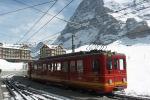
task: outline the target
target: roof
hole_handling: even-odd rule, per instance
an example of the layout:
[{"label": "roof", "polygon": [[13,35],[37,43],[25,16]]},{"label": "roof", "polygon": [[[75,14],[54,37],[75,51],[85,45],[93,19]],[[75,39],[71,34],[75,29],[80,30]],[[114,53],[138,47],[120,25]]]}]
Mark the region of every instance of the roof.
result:
[{"label": "roof", "polygon": [[2,48],[6,48],[15,49],[28,50],[30,49],[25,49],[21,48],[24,46],[22,45],[18,45],[14,44],[16,45],[12,44],[4,44],[0,46]]},{"label": "roof", "polygon": [[102,54],[103,55],[107,54],[108,55],[125,55],[123,54],[109,51],[95,50],[91,50],[93,51],[83,51],[72,53],[65,54],[61,55],[53,56],[42,58],[40,58],[40,60],[51,59],[52,58],[57,59],[58,58],[62,58],[66,57],[66,58],[70,57],[81,56],[94,55]]},{"label": "roof", "polygon": [[60,45],[47,45],[49,48],[54,49]]}]

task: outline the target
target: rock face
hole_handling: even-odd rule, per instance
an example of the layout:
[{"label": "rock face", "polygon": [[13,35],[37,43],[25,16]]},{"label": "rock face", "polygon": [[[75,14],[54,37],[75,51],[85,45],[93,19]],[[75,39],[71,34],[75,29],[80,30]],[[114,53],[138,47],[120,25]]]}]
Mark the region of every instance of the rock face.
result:
[{"label": "rock face", "polygon": [[[99,44],[103,44],[105,45],[111,43],[116,40],[122,37],[126,36],[132,39],[133,38],[141,37],[149,35],[150,31],[148,24],[148,20],[150,20],[150,16],[149,16],[148,12],[144,11],[148,4],[149,6],[150,2],[145,0],[131,0],[124,2],[117,2],[117,0],[83,0],[78,7],[73,15],[70,19],[70,22],[74,22],[72,23],[67,23],[66,27],[65,28],[62,32],[60,36],[58,37],[54,43],[55,44],[62,44],[67,48],[71,48],[72,34],[76,35],[75,36],[75,43],[76,47],[82,46],[82,45],[94,43]],[[141,11],[145,13],[143,15]]]}]

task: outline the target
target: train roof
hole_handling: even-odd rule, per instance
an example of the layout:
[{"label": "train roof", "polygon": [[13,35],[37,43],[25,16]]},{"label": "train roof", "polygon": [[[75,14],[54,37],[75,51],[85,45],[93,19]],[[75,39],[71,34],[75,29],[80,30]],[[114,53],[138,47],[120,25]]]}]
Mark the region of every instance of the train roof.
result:
[{"label": "train roof", "polygon": [[51,59],[55,59],[56,58],[57,59],[58,58],[71,57],[83,56],[92,55],[111,55],[109,56],[116,55],[125,55],[123,54],[109,51],[97,50],[92,50],[90,51],[83,51],[72,53],[65,54],[61,55],[53,56],[42,58],[38,59],[40,60]]}]

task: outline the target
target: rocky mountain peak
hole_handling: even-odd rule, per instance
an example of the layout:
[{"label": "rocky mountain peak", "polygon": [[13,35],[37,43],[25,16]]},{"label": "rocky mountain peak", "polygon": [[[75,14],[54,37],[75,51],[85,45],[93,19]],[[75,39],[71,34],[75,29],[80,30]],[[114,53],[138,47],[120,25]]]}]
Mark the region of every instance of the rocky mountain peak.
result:
[{"label": "rocky mountain peak", "polygon": [[[149,27],[148,25],[149,21],[145,19],[150,19],[150,16],[148,16],[148,10],[150,10],[150,9],[146,8],[150,3],[150,2],[143,0],[135,1],[131,1],[127,0],[125,3],[119,2],[116,0],[83,0],[78,7],[73,15],[70,19],[70,21],[74,23],[67,23],[66,27],[65,28],[62,32],[61,34],[54,43],[57,44],[62,44],[67,48],[71,48],[71,38],[73,33],[75,36],[75,43],[76,47],[83,45],[92,43],[103,44],[103,45],[108,44],[122,37],[127,36],[128,38],[132,38],[141,37],[145,36],[144,31],[146,31],[146,35],[149,31]],[[141,35],[134,34],[132,33],[137,33]],[[137,4],[135,5],[133,7],[133,4]],[[75,23],[79,23],[77,24],[73,24]]]}]

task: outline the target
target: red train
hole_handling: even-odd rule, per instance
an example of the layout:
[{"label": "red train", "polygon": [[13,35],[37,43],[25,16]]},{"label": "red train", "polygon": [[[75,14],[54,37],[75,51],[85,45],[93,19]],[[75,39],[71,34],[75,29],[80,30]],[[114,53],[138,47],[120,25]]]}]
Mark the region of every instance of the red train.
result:
[{"label": "red train", "polygon": [[30,62],[29,61],[29,65],[28,76],[32,79],[34,79],[43,81],[47,81],[60,84],[74,87],[83,88],[89,90],[93,90],[100,93],[111,93],[114,91],[122,90],[126,88],[127,88],[127,81],[126,62],[126,57],[124,54],[114,53],[116,52],[102,51],[92,51],[88,52],[80,52],[68,54],[57,56],[42,58],[36,61]]}]

